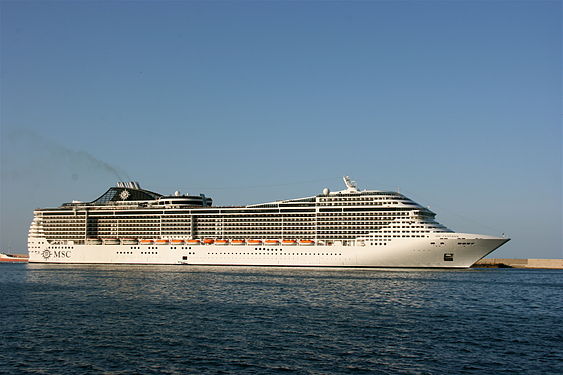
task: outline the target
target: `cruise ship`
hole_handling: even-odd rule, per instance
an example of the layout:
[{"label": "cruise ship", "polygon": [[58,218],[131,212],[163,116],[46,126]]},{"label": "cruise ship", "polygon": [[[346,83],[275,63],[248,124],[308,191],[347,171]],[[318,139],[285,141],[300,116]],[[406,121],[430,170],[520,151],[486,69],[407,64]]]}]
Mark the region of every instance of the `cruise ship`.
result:
[{"label": "cruise ship", "polygon": [[34,263],[234,265],[259,266],[420,268],[467,268],[508,241],[508,238],[455,232],[435,221],[435,213],[398,192],[374,190],[360,190],[355,182],[345,176],[345,190],[331,192],[327,187],[315,196],[242,206],[212,206],[212,199],[203,195],[175,194],[166,196],[141,188],[137,182],[120,182],[92,202],[73,201],[56,208],[37,209],[30,227],[28,241],[29,262]]}]

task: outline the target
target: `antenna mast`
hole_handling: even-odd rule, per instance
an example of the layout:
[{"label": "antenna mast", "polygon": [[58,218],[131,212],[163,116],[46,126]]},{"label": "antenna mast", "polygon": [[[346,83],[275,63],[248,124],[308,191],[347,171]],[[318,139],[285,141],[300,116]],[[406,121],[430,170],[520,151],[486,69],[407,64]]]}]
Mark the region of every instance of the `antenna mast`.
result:
[{"label": "antenna mast", "polygon": [[344,176],[343,179],[346,186],[348,192],[356,192],[358,191],[357,184],[356,182],[351,180],[349,176]]}]

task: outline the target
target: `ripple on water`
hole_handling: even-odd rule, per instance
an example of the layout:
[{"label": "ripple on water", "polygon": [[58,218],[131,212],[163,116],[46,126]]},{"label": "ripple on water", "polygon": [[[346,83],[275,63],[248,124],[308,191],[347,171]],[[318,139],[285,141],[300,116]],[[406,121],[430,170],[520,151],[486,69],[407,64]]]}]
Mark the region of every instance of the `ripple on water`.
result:
[{"label": "ripple on water", "polygon": [[263,373],[344,374],[377,373],[514,373],[562,373],[562,352],[563,284],[561,271],[496,270],[435,271],[405,270],[370,270],[228,267],[82,266],[0,265],[0,313],[5,323],[0,326],[0,373],[42,373],[55,374],[100,373],[108,374]]}]

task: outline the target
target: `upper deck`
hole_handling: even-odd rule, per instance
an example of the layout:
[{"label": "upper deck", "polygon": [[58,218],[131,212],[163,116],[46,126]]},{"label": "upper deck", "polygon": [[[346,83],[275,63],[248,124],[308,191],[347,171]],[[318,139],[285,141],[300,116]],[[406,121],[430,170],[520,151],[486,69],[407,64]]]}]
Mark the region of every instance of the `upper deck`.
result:
[{"label": "upper deck", "polygon": [[239,239],[257,238],[292,239],[299,238],[329,241],[336,240],[351,240],[368,236],[377,236],[387,240],[398,237],[422,237],[431,232],[451,232],[448,228],[434,221],[434,213],[397,192],[370,190],[359,190],[354,187],[332,193],[326,189],[320,195],[244,206],[211,206],[212,200],[204,195],[179,195],[165,196],[142,189],[137,185],[122,184],[111,188],[99,198],[91,202],[74,202],[65,204],[57,208],[36,209],[33,230],[34,235],[44,235],[49,239],[62,239],[82,242],[89,238],[216,238]]}]

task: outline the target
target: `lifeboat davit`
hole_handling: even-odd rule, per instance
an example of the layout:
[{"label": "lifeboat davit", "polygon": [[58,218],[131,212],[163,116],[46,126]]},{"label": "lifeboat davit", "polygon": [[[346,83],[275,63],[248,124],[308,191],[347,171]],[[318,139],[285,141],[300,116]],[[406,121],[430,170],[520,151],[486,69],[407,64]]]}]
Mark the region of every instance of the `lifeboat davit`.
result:
[{"label": "lifeboat davit", "polygon": [[240,240],[236,239],[238,240],[232,240],[231,243],[233,245],[243,245],[245,244],[245,240]]},{"label": "lifeboat davit", "polygon": [[141,245],[149,245],[153,244],[153,240],[149,239],[141,239],[140,242]]},{"label": "lifeboat davit", "polygon": [[258,245],[262,244],[262,241],[260,240],[249,240],[246,242],[250,245]]},{"label": "lifeboat davit", "polygon": [[185,241],[181,239],[173,239],[170,241],[172,245],[183,245]]},{"label": "lifeboat davit", "polygon": [[266,240],[265,243],[267,245],[279,245],[279,241],[277,240]]},{"label": "lifeboat davit", "polygon": [[165,245],[169,244],[169,240],[167,239],[157,239],[155,242],[155,244],[160,245]]},{"label": "lifeboat davit", "polygon": [[216,240],[215,243],[217,245],[228,245],[229,243],[229,241],[224,239],[218,239],[220,240]]},{"label": "lifeboat davit", "polygon": [[296,240],[282,240],[282,245],[290,245],[290,246],[298,244]]},{"label": "lifeboat davit", "polygon": [[200,245],[201,241],[198,239],[190,239],[192,240],[187,240],[187,244],[190,245]]},{"label": "lifeboat davit", "polygon": [[205,244],[213,244],[215,242],[214,239],[204,239],[203,242]]},{"label": "lifeboat davit", "polygon": [[312,240],[300,240],[299,243],[300,245],[309,246],[314,245],[315,242]]}]

